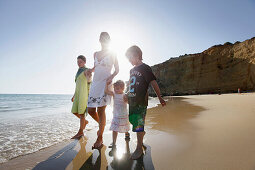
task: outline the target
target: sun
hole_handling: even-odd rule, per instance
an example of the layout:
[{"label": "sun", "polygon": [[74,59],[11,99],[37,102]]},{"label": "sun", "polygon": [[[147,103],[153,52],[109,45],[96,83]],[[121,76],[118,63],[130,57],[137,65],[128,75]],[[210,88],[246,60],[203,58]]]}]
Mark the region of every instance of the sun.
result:
[{"label": "sun", "polygon": [[116,77],[116,79],[120,79],[126,81],[129,79],[129,71],[132,67],[125,55],[126,50],[132,45],[132,44],[129,37],[125,34],[121,34],[117,32],[110,32],[111,40],[110,44],[109,45],[109,49],[116,54],[118,60],[119,66],[119,73]]}]

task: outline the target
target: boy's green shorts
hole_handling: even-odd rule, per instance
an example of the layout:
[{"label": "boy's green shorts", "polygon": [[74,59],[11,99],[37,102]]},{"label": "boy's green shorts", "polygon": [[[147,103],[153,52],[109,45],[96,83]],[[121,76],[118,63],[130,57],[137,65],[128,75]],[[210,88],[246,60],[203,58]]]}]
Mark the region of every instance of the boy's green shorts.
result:
[{"label": "boy's green shorts", "polygon": [[130,122],[133,126],[132,131],[135,132],[142,132],[144,131],[145,119],[147,108],[147,106],[138,105],[136,106],[130,106],[129,104],[129,120]]}]

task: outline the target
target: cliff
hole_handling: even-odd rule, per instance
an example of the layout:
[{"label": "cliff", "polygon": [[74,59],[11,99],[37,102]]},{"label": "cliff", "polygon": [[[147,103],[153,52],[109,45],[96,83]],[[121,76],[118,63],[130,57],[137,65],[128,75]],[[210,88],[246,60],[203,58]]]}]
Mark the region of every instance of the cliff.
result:
[{"label": "cliff", "polygon": [[[177,58],[172,58],[160,64],[152,66],[152,69],[157,78],[157,81],[163,95],[175,95],[198,94],[224,93],[237,92],[238,87],[243,91],[255,91],[255,36],[254,38],[241,42],[237,42],[234,44],[228,42],[223,45],[216,45],[198,54],[186,54]],[[155,93],[150,89],[149,91],[152,96]]]}]

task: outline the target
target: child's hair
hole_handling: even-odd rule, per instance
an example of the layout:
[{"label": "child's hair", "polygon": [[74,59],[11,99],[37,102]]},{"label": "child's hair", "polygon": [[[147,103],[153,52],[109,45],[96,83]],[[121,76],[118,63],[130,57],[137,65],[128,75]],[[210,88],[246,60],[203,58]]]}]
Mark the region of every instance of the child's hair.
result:
[{"label": "child's hair", "polygon": [[140,48],[138,46],[134,45],[135,46],[130,46],[132,47],[128,48],[125,55],[128,57],[131,55],[132,56],[136,56],[141,60],[143,60],[142,56],[142,52]]},{"label": "child's hair", "polygon": [[125,83],[121,80],[116,81],[113,85],[115,87],[119,86],[120,88],[124,89],[125,87]]},{"label": "child's hair", "polygon": [[81,55],[80,55],[76,58],[79,59],[80,59],[84,61],[85,63],[86,61],[86,60],[85,56]]},{"label": "child's hair", "polygon": [[100,42],[105,42],[106,43],[110,42],[111,38],[110,40],[110,34],[109,36],[108,32],[101,32],[100,37]]}]

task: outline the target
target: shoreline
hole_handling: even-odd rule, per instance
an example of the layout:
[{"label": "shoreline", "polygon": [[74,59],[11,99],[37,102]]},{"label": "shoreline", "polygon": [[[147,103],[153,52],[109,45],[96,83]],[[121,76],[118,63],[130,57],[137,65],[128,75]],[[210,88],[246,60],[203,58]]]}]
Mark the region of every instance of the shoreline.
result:
[{"label": "shoreline", "polygon": [[[121,166],[128,162],[128,166],[132,165],[152,167],[156,169],[247,169],[251,169],[255,167],[255,148],[253,145],[255,138],[251,135],[255,127],[252,123],[255,119],[255,108],[252,104],[255,99],[255,93],[243,94],[202,95],[177,96],[168,97],[167,106],[163,107],[159,106],[148,109],[146,120],[146,135],[144,141],[147,147],[143,160],[143,165],[138,164],[136,161],[119,161],[125,158],[125,147],[129,146],[131,154],[135,148],[136,138],[135,134],[131,132],[131,140],[127,146],[123,139],[123,134],[119,134],[117,141],[118,149],[122,158],[118,161],[107,154],[111,151],[108,147],[111,142],[111,134],[108,124],[105,129],[104,140],[105,146],[101,154],[98,151],[90,149],[96,137],[96,128],[85,132],[85,137],[79,140],[68,140],[32,153],[14,158],[4,163],[0,164],[0,169],[29,169],[49,166],[61,167],[60,161],[66,160],[65,169],[78,169],[82,167],[92,167],[96,165],[101,167],[101,169],[111,168],[115,165]],[[101,155],[100,164],[97,164],[99,155]],[[246,114],[241,114],[244,110]],[[59,155],[55,154],[62,153]]]}]

